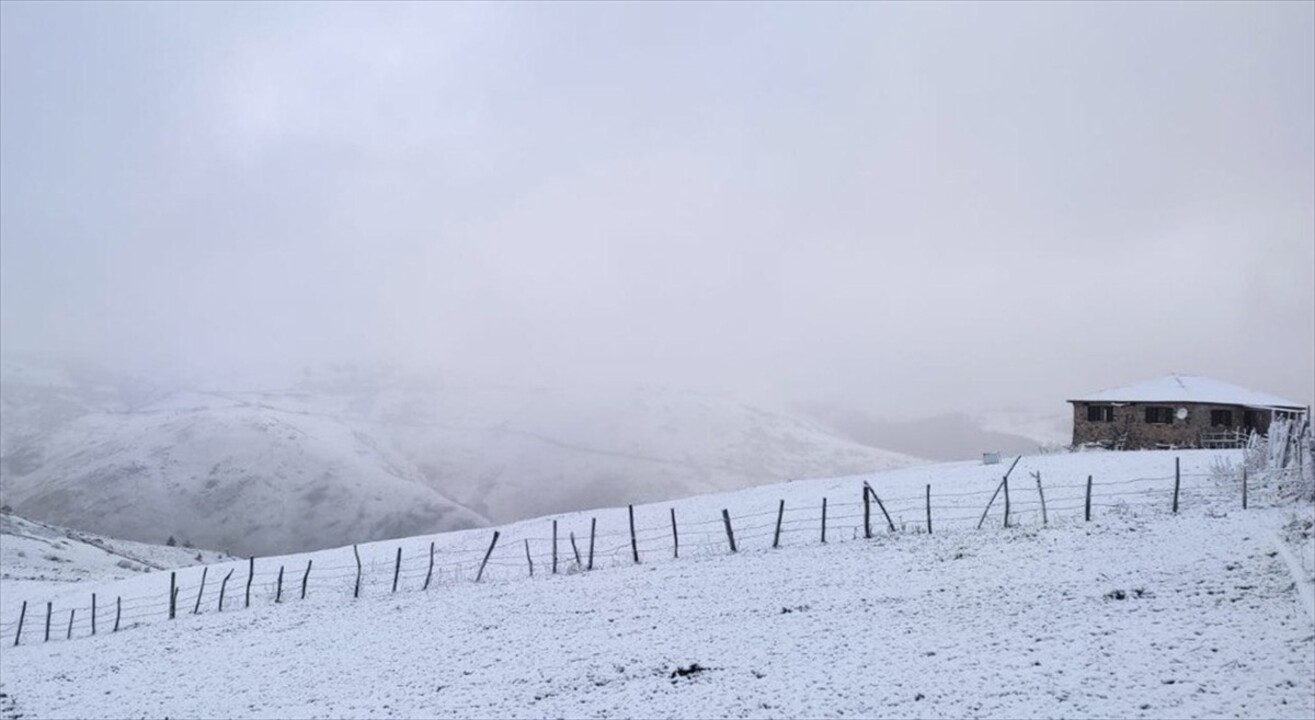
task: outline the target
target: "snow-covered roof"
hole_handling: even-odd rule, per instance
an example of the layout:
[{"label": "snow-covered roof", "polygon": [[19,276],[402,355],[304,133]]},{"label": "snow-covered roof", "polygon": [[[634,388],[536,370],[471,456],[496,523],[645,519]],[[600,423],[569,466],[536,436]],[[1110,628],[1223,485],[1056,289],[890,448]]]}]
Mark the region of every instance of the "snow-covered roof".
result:
[{"label": "snow-covered roof", "polygon": [[1171,374],[1163,377],[1128,386],[1104,390],[1070,401],[1076,402],[1207,403],[1267,408],[1283,408],[1302,409],[1302,405],[1273,395],[1244,388],[1208,377]]}]

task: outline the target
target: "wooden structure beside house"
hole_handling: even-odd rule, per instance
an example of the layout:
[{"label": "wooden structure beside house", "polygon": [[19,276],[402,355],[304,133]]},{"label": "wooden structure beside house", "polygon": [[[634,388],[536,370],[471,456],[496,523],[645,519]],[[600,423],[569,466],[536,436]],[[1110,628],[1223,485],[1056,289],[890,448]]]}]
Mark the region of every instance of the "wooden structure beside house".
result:
[{"label": "wooden structure beside house", "polygon": [[1148,449],[1172,447],[1240,447],[1253,433],[1266,435],[1273,420],[1280,418],[1302,419],[1308,413],[1308,408],[1275,396],[1250,390],[1207,377],[1173,374],[1134,385],[1107,390],[1069,401],[1074,409],[1073,446],[1099,446],[1111,449]]}]

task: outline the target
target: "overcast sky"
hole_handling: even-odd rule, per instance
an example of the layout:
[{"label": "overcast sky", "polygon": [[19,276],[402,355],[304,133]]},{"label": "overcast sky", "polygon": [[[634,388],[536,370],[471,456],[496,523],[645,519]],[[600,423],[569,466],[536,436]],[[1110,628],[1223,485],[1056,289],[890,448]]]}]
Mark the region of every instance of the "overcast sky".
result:
[{"label": "overcast sky", "polygon": [[349,359],[399,361],[520,382],[570,384],[601,379],[723,390],[756,399],[841,401],[893,416],[1010,406],[1063,411],[1066,398],[1175,371],[1210,375],[1306,403],[1315,398],[1315,4],[689,4],[97,4],[4,2],[0,7],[0,329],[4,353],[73,353],[170,376]]}]

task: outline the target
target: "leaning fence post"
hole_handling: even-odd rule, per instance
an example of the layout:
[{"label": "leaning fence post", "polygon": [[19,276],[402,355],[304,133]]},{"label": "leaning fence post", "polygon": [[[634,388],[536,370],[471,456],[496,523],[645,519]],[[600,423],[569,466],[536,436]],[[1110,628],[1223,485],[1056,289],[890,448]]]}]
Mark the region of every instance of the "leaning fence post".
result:
[{"label": "leaning fence post", "polygon": [[356,566],[356,574],[354,592],[354,598],[359,598],[361,583],[362,568],[357,545],[353,544],[353,550]]},{"label": "leaning fence post", "polygon": [[780,499],[778,507],[778,515],[776,523],[773,544],[773,548],[779,547],[779,542],[783,517],[784,505],[784,499]]},{"label": "leaning fence post", "polygon": [[193,612],[193,614],[199,614],[199,610],[201,603],[206,581],[206,579],[208,572],[208,565],[203,568],[203,574]]},{"label": "leaning fence post", "polygon": [[280,564],[276,587],[276,596],[275,603],[281,603],[281,591],[283,582],[284,570],[284,566]]},{"label": "leaning fence post", "polygon": [[577,569],[582,566],[581,558],[575,539],[573,531],[569,533],[570,541],[574,556]]},{"label": "leaning fence post", "polygon": [[996,489],[983,512],[978,524],[977,529],[981,528],[989,511],[1001,489],[1004,488],[1006,492],[1006,509],[1005,518],[1006,528],[1008,525],[1008,517],[1009,513],[1007,487],[1007,480],[1012,471],[1021,459],[1021,455],[1017,456],[1004,475],[1001,482]]},{"label": "leaning fence post", "polygon": [[524,547],[527,560],[529,577],[533,577],[533,563],[528,542],[528,537],[524,541]]},{"label": "leaning fence post", "polygon": [[51,618],[53,611],[53,602],[47,602],[47,608],[45,628],[44,638],[44,642],[49,642]]},{"label": "leaning fence post", "polygon": [[250,608],[250,601],[251,587],[254,577],[254,556],[249,558],[249,567],[246,585],[245,602],[245,607]]},{"label": "leaning fence post", "polygon": [[22,628],[26,612],[27,602],[26,600],[22,602],[22,606],[20,611],[20,615],[14,640],[14,646],[18,646],[21,636]]},{"label": "leaning fence post", "polygon": [[1004,479],[1000,484],[998,484],[982,514],[978,524],[977,529],[981,529],[982,526],[989,512],[989,510],[1004,484]]},{"label": "leaning fence post", "polygon": [[495,530],[492,539],[491,543],[481,563],[475,582],[479,582],[481,579],[486,565],[492,553],[500,535],[500,532]]},{"label": "leaning fence post", "polygon": [[116,609],[114,626],[112,632],[117,632],[120,626],[121,608],[121,596],[116,596]]},{"label": "leaning fence post", "polygon": [[864,523],[865,538],[869,540],[872,536],[870,517],[870,509],[869,488],[865,481],[863,489]]},{"label": "leaning fence post", "polygon": [[312,568],[313,560],[308,559],[307,567],[304,574],[301,588],[300,599],[304,600],[306,596],[309,575]]},{"label": "leaning fence post", "polygon": [[171,582],[169,606],[169,619],[171,620],[175,619],[177,590],[176,583],[176,572],[171,572]]},{"label": "leaning fence post", "polygon": [[930,499],[930,492],[931,488],[929,483],[926,486],[926,517],[927,531],[929,535],[932,534],[932,519]]},{"label": "leaning fence post", "polygon": [[218,602],[218,612],[222,612],[225,592],[227,583],[235,570],[231,569],[229,571],[221,582],[221,589]]},{"label": "leaning fence post", "polygon": [[557,574],[558,559],[557,558],[557,527],[558,525],[557,520],[553,520],[552,525],[552,549],[551,558],[552,562],[551,569],[551,574]]},{"label": "leaning fence post", "polygon": [[71,639],[74,620],[76,609],[71,609],[70,612],[69,619],[66,636],[66,639]]},{"label": "leaning fence post", "polygon": [[96,632],[97,598],[96,593],[92,593],[91,614],[91,634],[94,636]]},{"label": "leaning fence post", "polygon": [[733,553],[737,552],[731,524],[728,511],[727,509],[722,509],[722,516],[727,534],[731,552]]},{"label": "leaning fence post", "polygon": [[596,524],[596,516],[591,519],[591,529],[589,549],[587,570],[593,570],[594,551]]},{"label": "leaning fence post", "polygon": [[879,508],[887,521],[889,530],[893,532],[897,531],[890,516],[884,507],[884,504],[874,490],[865,482],[865,491],[871,494],[872,498],[876,500]]},{"label": "leaning fence post", "polygon": [[1172,511],[1175,515],[1178,511],[1179,503],[1180,473],[1180,461],[1178,457],[1175,457],[1175,469],[1174,488],[1172,508]]},{"label": "leaning fence post", "polygon": [[431,580],[434,563],[434,553],[435,543],[431,541],[429,549],[429,561],[428,568],[424,584],[421,590],[427,590]]},{"label": "leaning fence post", "polygon": [[824,544],[827,542],[826,537],[827,506],[827,498],[823,497],[822,501],[821,522],[821,543]]},{"label": "leaning fence post", "polygon": [[676,516],[674,506],[670,508],[670,515],[673,538],[673,558],[679,558],[679,543]]},{"label": "leaning fence post", "polygon": [[1085,501],[1085,521],[1089,522],[1091,518],[1091,510],[1092,488],[1093,480],[1092,475],[1089,475],[1086,486]]},{"label": "leaning fence post", "polygon": [[1243,465],[1242,472],[1242,507],[1244,510],[1248,508],[1248,475],[1247,468]]},{"label": "leaning fence post", "polygon": [[399,545],[397,549],[395,564],[395,569],[391,592],[395,593],[397,588],[400,571],[400,564],[402,553],[402,549]]},{"label": "leaning fence post", "polygon": [[633,504],[628,506],[629,520],[629,527],[631,539],[633,559],[636,564],[640,563],[635,530]]}]

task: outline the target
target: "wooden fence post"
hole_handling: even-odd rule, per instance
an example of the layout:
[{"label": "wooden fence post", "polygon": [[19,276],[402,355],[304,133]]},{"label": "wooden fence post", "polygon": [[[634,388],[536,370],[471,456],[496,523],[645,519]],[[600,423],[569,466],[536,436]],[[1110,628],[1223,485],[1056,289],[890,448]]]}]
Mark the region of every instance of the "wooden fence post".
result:
[{"label": "wooden fence post", "polygon": [[218,611],[222,613],[225,592],[227,583],[235,570],[231,569],[229,571],[221,582],[221,589],[218,602]]},{"label": "wooden fence post", "polygon": [[208,572],[208,565],[203,568],[203,574],[193,612],[193,614],[198,614],[202,599]]},{"label": "wooden fence post", "polygon": [[284,566],[280,564],[276,587],[276,596],[275,603],[281,603],[281,591],[283,582],[284,570]]},{"label": "wooden fence post", "polygon": [[670,515],[673,538],[673,558],[679,559],[679,543],[675,509],[674,511],[674,506],[670,508]]},{"label": "wooden fence post", "polygon": [[391,592],[395,593],[397,588],[400,571],[400,564],[402,553],[402,549],[399,545],[396,552],[395,569]]},{"label": "wooden fence post", "polygon": [[245,602],[245,607],[250,608],[250,601],[251,587],[254,577],[254,556],[249,558],[249,567],[246,585]]},{"label": "wooden fence post", "polygon": [[1180,461],[1178,457],[1175,457],[1175,469],[1174,488],[1172,508],[1172,511],[1175,515],[1178,511],[1179,503],[1180,473]]},{"label": "wooden fence post", "polygon": [[96,633],[97,598],[96,593],[92,593],[91,614],[91,633],[94,637]]},{"label": "wooden fence post", "polygon": [[76,609],[71,609],[69,619],[66,636],[66,640],[71,639],[74,620]]},{"label": "wooden fence post", "polygon": [[1010,496],[1008,482],[1008,476],[1006,475],[1003,479],[1004,505],[1004,517],[1003,526],[1006,528],[1010,527],[1010,517],[1011,509]]},{"label": "wooden fence post", "polygon": [[524,541],[524,547],[527,560],[529,577],[533,577],[533,563],[528,543],[528,537]]},{"label": "wooden fence post", "polygon": [[869,487],[865,481],[863,488],[864,529],[865,539],[870,539],[872,535],[870,517],[870,510]]},{"label": "wooden fence post", "polygon": [[121,610],[121,596],[116,596],[116,608],[115,621],[112,632],[117,632],[120,626]]},{"label": "wooden fence post", "polygon": [[933,532],[932,528],[931,499],[931,489],[930,484],[926,484],[926,519],[927,529],[929,536]]},{"label": "wooden fence post", "polygon": [[429,549],[429,559],[428,568],[425,581],[422,590],[427,590],[430,584],[434,563],[434,555],[435,543],[431,541]]},{"label": "wooden fence post", "polygon": [[889,530],[892,532],[896,531],[893,521],[884,507],[884,504],[874,490],[865,482],[865,489],[876,501],[880,510],[887,521]]},{"label": "wooden fence post", "polygon": [[727,509],[722,509],[722,516],[727,534],[731,552],[736,554],[737,550],[735,543],[732,527]]},{"label": "wooden fence post", "polygon": [[353,544],[353,550],[356,566],[356,574],[354,592],[354,598],[359,598],[361,584],[362,568],[357,545]]},{"label": "wooden fence post", "polygon": [[574,556],[577,569],[582,566],[581,557],[576,542],[573,531],[569,533],[570,541]]},{"label": "wooden fence post", "polygon": [[171,572],[171,584],[169,606],[169,619],[171,620],[175,619],[177,590],[176,583],[176,572]]},{"label": "wooden fence post", "polygon": [[551,574],[557,574],[557,569],[558,563],[557,556],[558,546],[557,539],[557,520],[553,520],[552,525],[552,547],[551,558],[552,562],[551,569]]},{"label": "wooden fence post", "polygon": [[1048,525],[1048,519],[1045,499],[1040,471],[1033,473],[1037,483],[1037,487],[1040,499],[1043,521],[1043,525]]},{"label": "wooden fence post", "polygon": [[20,615],[14,640],[14,646],[18,646],[21,636],[21,634],[26,612],[27,602],[26,600],[22,602],[22,606],[20,611]]},{"label": "wooden fence post", "polygon": [[778,548],[783,517],[784,505],[784,499],[780,499],[778,507],[778,515],[776,523],[773,544],[773,548]]},{"label": "wooden fence post", "polygon": [[633,504],[628,506],[629,520],[629,527],[631,539],[633,559],[635,564],[640,563],[639,553],[638,553],[634,519],[634,511]]},{"label": "wooden fence post", "polygon": [[492,553],[500,535],[500,532],[495,530],[492,539],[491,543],[481,563],[475,582],[479,582],[482,578],[485,567]]},{"label": "wooden fence post", "polygon": [[821,543],[824,544],[827,542],[826,537],[827,509],[827,498],[823,497],[822,501],[821,524]]},{"label": "wooden fence post", "polygon": [[1085,503],[1085,521],[1089,522],[1091,518],[1092,486],[1093,484],[1093,476],[1089,474],[1086,486]]},{"label": "wooden fence post", "polygon": [[591,519],[591,530],[589,548],[587,570],[593,570],[594,551],[596,530],[596,516]]},{"label": "wooden fence post", "polygon": [[47,608],[45,628],[44,638],[44,642],[49,642],[51,618],[53,611],[53,603],[47,601]]},{"label": "wooden fence post", "polygon": [[308,559],[307,567],[303,575],[303,579],[301,587],[300,597],[301,601],[305,599],[307,590],[309,576],[312,568],[313,560]]},{"label": "wooden fence post", "polygon": [[1248,508],[1248,473],[1245,464],[1242,469],[1242,507],[1244,510]]}]

